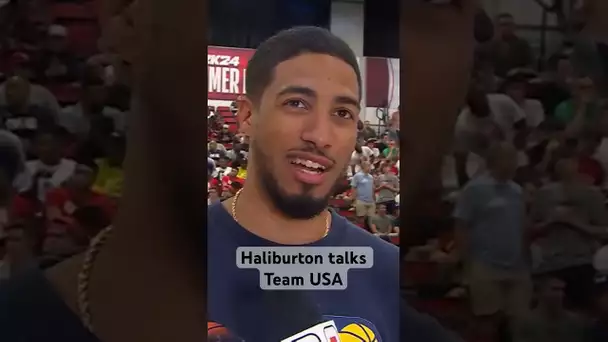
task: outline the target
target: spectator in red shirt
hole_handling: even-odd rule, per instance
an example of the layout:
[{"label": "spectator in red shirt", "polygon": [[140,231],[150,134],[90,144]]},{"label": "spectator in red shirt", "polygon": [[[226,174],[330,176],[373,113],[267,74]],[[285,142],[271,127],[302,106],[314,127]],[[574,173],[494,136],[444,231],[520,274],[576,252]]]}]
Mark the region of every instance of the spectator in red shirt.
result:
[{"label": "spectator in red shirt", "polygon": [[237,168],[231,168],[228,174],[227,174],[221,178],[222,186],[224,190],[224,191],[229,190],[234,182],[237,182],[241,184],[244,183],[244,179],[241,178],[237,176],[238,170]]},{"label": "spectator in red shirt", "polygon": [[73,175],[64,186],[50,191],[47,195],[45,211],[47,222],[52,222],[59,220],[68,223],[69,228],[75,230],[79,235],[84,236],[88,235],[87,233],[78,231],[79,227],[75,219],[74,215],[79,208],[88,207],[100,208],[107,218],[113,218],[115,211],[115,204],[110,197],[94,191],[92,187],[96,177],[97,167],[93,161],[87,163],[81,163],[77,165]]}]

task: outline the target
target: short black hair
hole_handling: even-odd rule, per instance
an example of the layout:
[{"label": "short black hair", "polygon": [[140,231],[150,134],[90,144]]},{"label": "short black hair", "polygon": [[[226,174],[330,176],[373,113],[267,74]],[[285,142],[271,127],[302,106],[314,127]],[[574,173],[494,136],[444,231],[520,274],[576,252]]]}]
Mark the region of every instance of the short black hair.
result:
[{"label": "short black hair", "polygon": [[265,89],[272,82],[275,66],[287,60],[308,53],[313,53],[329,55],[340,59],[352,67],[356,75],[359,87],[359,98],[361,98],[361,75],[356,56],[352,50],[345,41],[323,28],[310,26],[300,26],[281,31],[260,44],[248,63],[246,85],[247,95],[251,101],[258,104]]}]

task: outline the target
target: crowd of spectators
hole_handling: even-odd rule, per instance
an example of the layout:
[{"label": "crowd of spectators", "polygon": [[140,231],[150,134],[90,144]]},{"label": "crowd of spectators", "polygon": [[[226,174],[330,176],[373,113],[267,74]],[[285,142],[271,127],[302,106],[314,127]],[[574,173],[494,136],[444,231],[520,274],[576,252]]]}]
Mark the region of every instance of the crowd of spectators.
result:
[{"label": "crowd of spectators", "polygon": [[[445,157],[442,174],[442,199],[437,201],[438,215],[426,218],[433,223],[418,241],[410,241],[405,263],[405,279],[416,298],[427,296],[420,304],[474,341],[608,341],[608,283],[602,269],[603,258],[596,256],[608,242],[608,214],[606,198],[608,161],[608,111],[604,73],[589,73],[588,65],[581,64],[579,41],[585,38],[585,32],[565,43],[538,69],[533,50],[526,40],[518,36],[513,16],[506,13],[495,17],[495,38],[477,47],[474,71],[466,100],[455,126],[453,149]],[[608,55],[602,53],[607,46],[600,42],[595,49],[583,51],[601,66],[608,69]]]},{"label": "crowd of spectators", "polygon": [[70,2],[32,0],[28,1],[5,1],[0,4],[0,249],[0,282],[32,267],[48,267],[68,257],[82,252],[99,230],[110,225],[122,194],[123,171],[122,166],[126,143],[125,132],[130,100],[128,86],[113,77],[113,68],[117,62],[111,55],[99,54],[95,46],[98,40],[96,1]]},{"label": "crowd of spectators", "polygon": [[[497,16],[495,39],[477,47],[474,73],[466,101],[455,125],[453,150],[444,158],[439,207],[404,235],[419,238],[399,242],[399,116],[395,114],[386,126],[371,125],[369,121],[359,121],[357,145],[353,147],[351,163],[337,185],[330,203],[335,210],[369,232],[408,248],[405,260],[408,289],[415,292],[417,305],[439,316],[441,320],[472,338],[499,338],[521,341],[608,341],[608,276],[602,251],[608,240],[608,212],[606,205],[608,158],[607,46],[583,44],[584,36],[566,42],[538,69],[531,45],[516,34],[513,16],[506,14]],[[82,251],[97,232],[111,222],[121,197],[127,122],[130,101],[127,80],[117,79],[113,71],[120,62],[114,56],[97,53],[97,22],[93,0],[78,3],[80,13],[64,2],[34,0],[1,2],[0,17],[0,282],[30,267],[49,266]],[[240,134],[234,119],[236,104],[221,116],[217,108],[210,108],[208,142],[208,204],[228,198],[241,189],[247,177],[248,137]],[[465,312],[475,318],[464,323]]]}]

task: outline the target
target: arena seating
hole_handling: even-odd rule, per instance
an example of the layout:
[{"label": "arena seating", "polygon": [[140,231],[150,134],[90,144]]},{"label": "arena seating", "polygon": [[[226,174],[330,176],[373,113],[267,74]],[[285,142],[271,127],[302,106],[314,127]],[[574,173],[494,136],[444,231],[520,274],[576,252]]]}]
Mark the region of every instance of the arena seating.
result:
[{"label": "arena seating", "polygon": [[51,12],[54,23],[67,27],[71,50],[78,55],[83,57],[93,55],[97,50],[97,43],[100,32],[97,17],[97,10],[98,2],[93,0],[82,2],[56,2],[51,5]]}]

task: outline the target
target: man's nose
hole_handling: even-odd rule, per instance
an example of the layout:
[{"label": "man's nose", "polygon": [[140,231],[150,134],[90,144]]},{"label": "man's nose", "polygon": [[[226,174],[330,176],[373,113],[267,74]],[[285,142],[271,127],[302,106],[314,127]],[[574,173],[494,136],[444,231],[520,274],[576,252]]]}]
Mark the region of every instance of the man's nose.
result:
[{"label": "man's nose", "polygon": [[330,141],[332,140],[333,130],[333,126],[331,120],[331,114],[328,114],[329,110],[321,110],[312,114],[306,119],[306,123],[304,131],[302,134],[302,139],[314,144],[321,149],[325,149],[331,146]]}]

